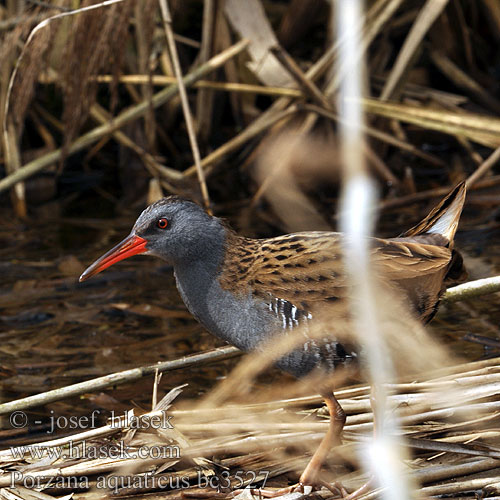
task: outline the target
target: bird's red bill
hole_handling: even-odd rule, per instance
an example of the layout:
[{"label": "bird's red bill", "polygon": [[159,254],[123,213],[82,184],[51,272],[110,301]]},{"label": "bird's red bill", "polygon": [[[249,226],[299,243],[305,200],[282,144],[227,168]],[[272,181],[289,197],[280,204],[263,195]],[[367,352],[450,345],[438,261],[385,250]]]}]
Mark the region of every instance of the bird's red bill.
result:
[{"label": "bird's red bill", "polygon": [[146,252],[147,250],[146,246],[147,242],[145,239],[135,235],[130,235],[117,245],[97,260],[83,272],[79,279],[80,282],[84,281],[114,264],[131,256]]}]

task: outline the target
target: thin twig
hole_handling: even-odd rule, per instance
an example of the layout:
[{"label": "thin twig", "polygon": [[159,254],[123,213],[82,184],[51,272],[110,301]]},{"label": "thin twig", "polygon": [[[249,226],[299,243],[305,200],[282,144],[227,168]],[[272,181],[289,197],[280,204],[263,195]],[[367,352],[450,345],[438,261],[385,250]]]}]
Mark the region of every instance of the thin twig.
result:
[{"label": "thin twig", "polygon": [[327,98],[322,93],[318,87],[305,75],[292,57],[279,46],[271,47],[271,52],[302,88],[304,92],[309,95],[320,105],[331,111],[331,105]]},{"label": "thin twig", "polygon": [[469,491],[481,490],[491,484],[498,484],[499,480],[498,475],[489,477],[485,477],[460,481],[454,480],[449,483],[425,487],[420,490],[420,493],[424,498],[428,498],[434,496],[450,495],[456,493],[461,493]]},{"label": "thin twig", "polygon": [[461,464],[445,465],[439,465],[428,467],[413,472],[419,480],[423,484],[440,480],[455,478],[496,468],[500,465],[498,459],[497,459],[486,458]]}]

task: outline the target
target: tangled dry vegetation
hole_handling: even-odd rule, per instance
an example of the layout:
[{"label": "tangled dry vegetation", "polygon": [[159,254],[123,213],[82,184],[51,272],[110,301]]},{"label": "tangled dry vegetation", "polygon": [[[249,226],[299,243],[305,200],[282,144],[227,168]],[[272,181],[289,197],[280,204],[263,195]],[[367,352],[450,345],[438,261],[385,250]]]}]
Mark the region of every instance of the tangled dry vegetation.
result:
[{"label": "tangled dry vegetation", "polygon": [[[98,498],[105,496],[152,498],[260,496],[243,487],[282,487],[295,481],[327,427],[326,413],[312,383],[282,381],[270,386],[258,381],[252,390],[248,372],[238,370],[227,378],[226,360],[239,355],[234,347],[220,347],[203,337],[175,302],[164,303],[155,297],[136,301],[130,292],[74,287],[81,263],[128,224],[121,219],[110,225],[95,219],[96,212],[121,213],[171,192],[194,198],[231,219],[245,234],[262,236],[278,232],[333,228],[340,176],[336,141],[337,113],[334,101],[344,70],[336,65],[342,40],[332,41],[329,3],[323,0],[119,1],[77,3],[64,0],[45,2],[7,0],[0,8],[0,64],[3,174],[0,183],[2,210],[22,218],[33,213],[42,228],[58,219],[97,231],[100,243],[73,251],[76,257],[46,263],[33,259],[23,264],[44,277],[5,275],[0,302],[3,325],[1,369],[5,374],[0,412],[6,416],[0,454],[0,495],[5,499]],[[368,96],[364,98],[368,168],[380,187],[382,220],[401,229],[459,181],[466,179],[469,192],[465,225],[485,239],[498,227],[500,136],[500,101],[498,97],[500,5],[496,0],[414,0],[377,0],[366,4],[365,18],[359,20],[367,62]],[[390,404],[401,420],[401,432],[409,451],[404,464],[422,496],[470,497],[479,489],[482,495],[500,496],[499,459],[500,372],[495,358],[417,374],[401,372],[401,380],[388,387]],[[353,373],[340,373],[335,380],[337,397],[348,415],[343,444],[333,454],[324,479],[353,491],[367,480],[360,462],[373,429],[369,385],[352,384]],[[0,255],[6,259],[43,241],[31,225],[12,243],[15,222],[5,220],[0,232]],[[102,329],[107,345],[96,347],[84,332],[104,322],[88,304],[93,300],[106,315],[106,321],[120,314],[120,332]],[[209,373],[202,381],[226,380],[205,398],[185,398],[182,385]],[[46,433],[48,417],[78,415],[78,429],[64,429],[55,436]],[[46,427],[12,429],[11,412],[27,410],[31,420],[43,416]],[[113,412],[120,418],[83,424],[95,408]],[[49,327],[39,327],[33,303],[48,310]],[[15,331],[20,309],[27,309],[31,324]],[[415,354],[414,364],[436,355],[431,347]],[[499,328],[482,316],[477,323],[497,336]],[[193,331],[201,341],[192,349],[181,344]],[[137,283],[144,277],[131,263],[125,272]],[[483,313],[477,305],[463,305],[457,314]],[[486,273],[470,260],[472,277],[486,277]],[[169,349],[158,329],[171,328]],[[126,345],[127,354],[111,353],[115,344]],[[318,492],[323,498],[337,496],[334,488]],[[477,341],[498,347],[498,340],[475,337]],[[99,283],[109,285],[117,275],[110,274]],[[363,499],[378,497],[376,490],[365,492]],[[217,367],[204,372],[206,363],[221,363]],[[126,316],[135,318],[127,331]],[[160,273],[154,285],[164,284]],[[181,354],[213,348],[199,354]]]},{"label": "tangled dry vegetation", "polygon": [[[53,498],[51,494],[74,492],[74,498],[100,498],[104,495],[141,498],[213,497],[226,498],[240,495],[246,498],[250,492],[237,491],[249,486],[282,485],[285,477],[303,469],[308,460],[305,450],[311,451],[319,442],[329,425],[319,396],[304,396],[285,399],[260,395],[265,403],[229,404],[216,408],[203,407],[168,409],[182,391],[181,387],[172,390],[159,402],[154,399],[152,411],[140,414],[132,410],[118,414],[106,425],[82,431],[60,438],[25,444],[0,452],[3,474],[0,479],[5,498]],[[500,381],[497,359],[460,365],[441,373],[433,373],[424,381],[415,380],[391,385],[391,401],[400,417],[404,439],[413,454],[406,462],[407,473],[422,486],[421,493],[427,496],[458,495],[480,489],[487,495],[498,495],[499,433],[497,423],[500,407],[497,397]],[[373,430],[369,386],[354,386],[335,393],[348,415],[343,445],[335,450],[335,461],[341,463],[325,473],[325,480],[338,481],[351,491],[366,482],[366,477],[359,469],[359,461]],[[50,494],[32,493],[31,488],[47,489]],[[376,498],[379,492],[375,490],[362,498]],[[329,490],[323,490],[322,496],[333,496]],[[450,406],[450,392],[455,398]],[[158,378],[153,389],[157,390]]]}]

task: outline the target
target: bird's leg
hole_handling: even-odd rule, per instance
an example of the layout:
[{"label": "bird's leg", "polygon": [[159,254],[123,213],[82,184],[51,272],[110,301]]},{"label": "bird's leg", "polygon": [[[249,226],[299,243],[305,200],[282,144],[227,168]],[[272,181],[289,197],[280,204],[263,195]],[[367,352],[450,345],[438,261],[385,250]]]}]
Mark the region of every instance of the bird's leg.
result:
[{"label": "bird's leg", "polygon": [[346,414],[332,392],[322,395],[328,408],[330,417],[329,427],[324,437],[316,451],[300,477],[299,484],[304,485],[316,485],[319,483],[318,478],[318,474],[332,447],[341,444],[340,436],[346,420]]},{"label": "bird's leg", "polygon": [[377,417],[378,413],[377,408],[377,402],[376,391],[375,387],[372,387],[370,393],[370,405],[372,410],[373,418],[373,436],[374,440],[377,436],[379,427],[382,424]]},{"label": "bird's leg", "polygon": [[271,498],[280,496],[297,490],[303,491],[305,486],[324,486],[336,494],[340,493],[343,498],[348,494],[343,487],[337,483],[330,484],[318,478],[321,467],[325,461],[332,447],[341,443],[340,435],[345,424],[346,416],[344,411],[334,396],[332,392],[321,393],[329,410],[330,420],[330,425],[322,441],[300,477],[299,483],[293,486],[276,490],[259,490],[259,494],[264,498]]},{"label": "bird's leg", "polygon": [[[372,409],[373,417],[373,436],[374,440],[377,436],[377,433],[380,428],[381,423],[377,416],[376,390],[372,387],[370,395],[370,404]],[[374,477],[370,475],[370,478],[360,487],[356,490],[350,494],[344,497],[344,500],[355,500],[361,496],[369,490],[373,485],[374,481]]]}]

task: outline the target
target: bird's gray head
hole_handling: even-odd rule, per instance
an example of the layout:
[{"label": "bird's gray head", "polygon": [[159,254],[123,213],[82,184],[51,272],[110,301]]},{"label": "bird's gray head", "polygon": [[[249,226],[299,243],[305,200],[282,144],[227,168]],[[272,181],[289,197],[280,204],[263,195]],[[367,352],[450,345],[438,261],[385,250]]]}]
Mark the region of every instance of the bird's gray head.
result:
[{"label": "bird's gray head", "polygon": [[138,218],[129,236],[91,265],[80,277],[80,281],[87,279],[119,261],[134,255],[142,253],[156,256],[165,260],[173,265],[188,265],[198,260],[205,260],[209,263],[217,264],[222,256],[224,243],[224,227],[220,220],[207,214],[200,206],[193,202],[176,196],[169,196],[158,201],[146,208]]},{"label": "bird's gray head", "polygon": [[195,260],[207,252],[215,250],[212,246],[217,242],[222,243],[223,227],[220,220],[207,214],[200,206],[193,202],[176,196],[171,196],[162,199],[147,207],[138,218],[133,228],[132,233],[146,240],[146,254],[154,255],[163,259],[172,264],[187,260]]}]

